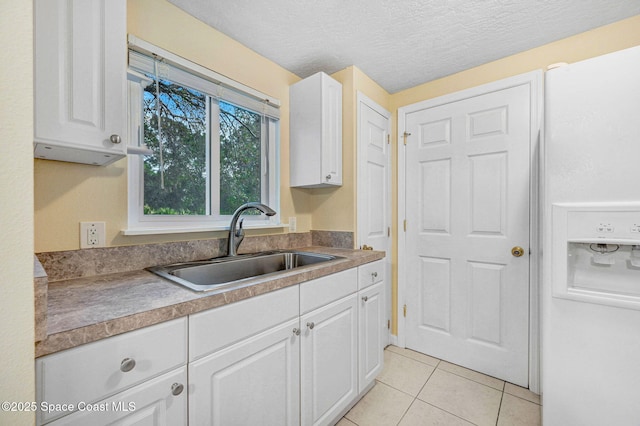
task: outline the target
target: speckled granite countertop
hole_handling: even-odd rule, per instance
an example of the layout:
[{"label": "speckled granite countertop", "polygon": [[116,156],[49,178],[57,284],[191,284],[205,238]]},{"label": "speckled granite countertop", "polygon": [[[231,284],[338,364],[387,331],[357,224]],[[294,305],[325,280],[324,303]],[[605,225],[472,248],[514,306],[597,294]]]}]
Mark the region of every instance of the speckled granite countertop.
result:
[{"label": "speckled granite countertop", "polygon": [[42,356],[105,338],[251,297],[351,268],[383,258],[384,252],[341,249],[314,246],[302,250],[340,256],[344,258],[325,263],[288,271],[272,276],[246,280],[243,286],[220,293],[194,292],[171,282],[145,270],[117,273],[50,282],[48,288],[47,321],[47,337],[36,345],[36,357]]}]

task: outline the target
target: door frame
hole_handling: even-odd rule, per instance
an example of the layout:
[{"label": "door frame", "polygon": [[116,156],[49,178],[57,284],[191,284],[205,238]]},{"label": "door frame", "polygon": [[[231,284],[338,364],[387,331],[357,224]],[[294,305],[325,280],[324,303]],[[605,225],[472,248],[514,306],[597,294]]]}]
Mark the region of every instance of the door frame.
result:
[{"label": "door frame", "polygon": [[397,342],[400,347],[405,347],[405,318],[402,312],[405,304],[406,282],[406,234],[403,230],[406,213],[406,149],[403,143],[403,139],[406,128],[406,116],[411,113],[440,106],[473,97],[522,85],[528,85],[530,90],[530,243],[529,296],[529,389],[536,393],[540,393],[540,293],[541,261],[541,194],[543,190],[541,180],[541,156],[543,129],[543,70],[537,70],[481,85],[398,108],[397,140],[398,144],[398,282],[397,294],[398,330]]},{"label": "door frame", "polygon": [[[357,208],[361,205],[360,198],[364,192],[363,189],[361,175],[363,171],[361,162],[364,157],[363,152],[364,148],[363,144],[361,124],[362,108],[364,104],[388,120],[387,130],[389,137],[391,136],[392,122],[391,113],[360,91],[357,91],[357,150],[356,183],[357,196],[356,211],[357,222],[356,246],[359,247],[364,243],[361,239],[363,232],[361,227],[363,222],[360,217],[362,211]],[[392,208],[391,204],[392,196],[392,151],[391,153],[392,145],[389,141],[387,164],[387,174],[385,178],[387,182],[387,194],[389,202],[383,207],[387,209],[387,216],[389,219],[390,234],[386,251],[387,254],[383,260],[385,264],[385,293],[386,314],[390,322],[392,319],[392,273],[391,269],[392,265],[392,251],[393,245],[392,241],[393,235],[391,230],[392,226]],[[391,343],[391,327],[388,327],[385,346]]]}]

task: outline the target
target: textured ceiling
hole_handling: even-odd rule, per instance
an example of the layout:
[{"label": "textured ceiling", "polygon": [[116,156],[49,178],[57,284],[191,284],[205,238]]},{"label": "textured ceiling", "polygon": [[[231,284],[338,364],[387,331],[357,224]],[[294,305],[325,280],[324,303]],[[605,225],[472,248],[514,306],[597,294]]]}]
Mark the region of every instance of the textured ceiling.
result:
[{"label": "textured ceiling", "polygon": [[370,0],[168,0],[197,18],[303,78],[319,71],[332,73],[354,64],[392,94],[398,91],[610,23],[635,15],[640,13],[640,0]]}]

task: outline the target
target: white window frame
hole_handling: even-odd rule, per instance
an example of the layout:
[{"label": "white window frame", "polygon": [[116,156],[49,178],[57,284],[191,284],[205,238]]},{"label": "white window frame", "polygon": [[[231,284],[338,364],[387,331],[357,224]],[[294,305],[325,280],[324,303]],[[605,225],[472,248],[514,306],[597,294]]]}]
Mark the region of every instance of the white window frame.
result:
[{"label": "white window frame", "polygon": [[[219,114],[214,114],[219,105],[216,98],[209,89],[206,93],[211,97],[207,107],[212,120],[210,133],[207,137],[207,150],[211,150],[209,158],[213,161],[209,166],[210,177],[207,183],[207,201],[211,207],[210,215],[144,215],[144,158],[140,155],[129,155],[128,160],[128,228],[122,231],[124,235],[137,235],[228,230],[231,215],[219,215],[219,193],[211,178],[217,167],[219,175],[219,142],[210,140],[220,133],[214,129]],[[142,44],[144,48],[135,49],[143,53],[158,56],[181,71],[193,71],[193,75],[186,77],[205,80],[198,82],[205,85],[215,83],[222,95],[218,99],[234,104],[239,100],[256,105],[256,94],[263,97],[258,101],[268,105],[269,117],[263,113],[261,133],[263,139],[261,161],[262,200],[250,200],[266,203],[278,213],[280,207],[279,188],[280,165],[279,160],[279,120],[273,116],[280,102],[261,94],[236,82],[233,88],[219,80],[226,78],[140,40],[134,39],[134,49]],[[129,69],[129,114],[128,139],[130,152],[144,152],[144,132],[142,104],[144,88],[150,81],[146,76],[136,70]],[[280,228],[280,214],[274,216],[254,215],[245,216],[244,228]],[[242,108],[253,110],[258,108],[247,108],[243,105],[237,105]],[[175,83],[192,86],[181,81]],[[171,60],[178,60],[179,65]],[[196,90],[202,90],[200,85]],[[130,49],[132,44],[130,35]]]}]

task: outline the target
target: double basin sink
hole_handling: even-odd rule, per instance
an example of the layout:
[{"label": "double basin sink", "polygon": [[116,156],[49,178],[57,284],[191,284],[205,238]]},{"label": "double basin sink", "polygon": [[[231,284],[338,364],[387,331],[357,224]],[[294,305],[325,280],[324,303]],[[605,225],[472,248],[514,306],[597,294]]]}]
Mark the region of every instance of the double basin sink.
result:
[{"label": "double basin sink", "polygon": [[338,259],[342,257],[317,253],[293,251],[272,251],[260,253],[218,258],[147,268],[152,272],[175,283],[196,291],[228,290],[230,288],[243,285],[245,281],[254,278],[273,275],[294,269]]}]

